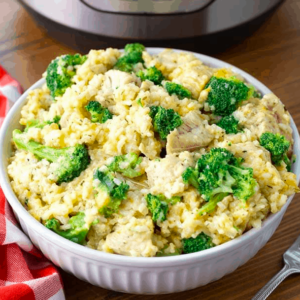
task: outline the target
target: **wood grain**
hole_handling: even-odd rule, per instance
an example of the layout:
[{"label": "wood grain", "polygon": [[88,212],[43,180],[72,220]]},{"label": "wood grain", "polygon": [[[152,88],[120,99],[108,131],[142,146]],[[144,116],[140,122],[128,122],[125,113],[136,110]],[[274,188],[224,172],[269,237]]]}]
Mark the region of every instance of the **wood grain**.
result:
[{"label": "wood grain", "polygon": [[[300,0],[287,0],[278,10],[275,14],[260,27],[253,35],[237,45],[231,47],[224,52],[213,56],[235,65],[251,74],[270,88],[276,95],[280,97],[292,115],[299,129],[300,125],[300,106],[299,97],[300,75],[299,69],[300,63]],[[164,299],[168,300],[185,299],[251,299],[259,289],[283,267],[282,255],[300,233],[300,194],[296,196],[288,209],[281,224],[269,242],[254,258],[234,272],[218,281],[191,291],[169,295],[145,296],[129,295],[106,290],[91,285],[78,279],[71,275],[61,271],[65,287],[65,292],[67,300],[83,299],[87,300],[98,299],[104,300],[115,299]],[[75,53],[76,51],[54,40],[48,36],[43,28],[39,28],[28,13],[14,0],[0,0],[0,64],[10,72],[26,89],[41,77],[51,59],[64,53]],[[286,279],[268,299],[300,299],[300,275],[293,275]],[[201,45],[197,51],[201,52]]]}]

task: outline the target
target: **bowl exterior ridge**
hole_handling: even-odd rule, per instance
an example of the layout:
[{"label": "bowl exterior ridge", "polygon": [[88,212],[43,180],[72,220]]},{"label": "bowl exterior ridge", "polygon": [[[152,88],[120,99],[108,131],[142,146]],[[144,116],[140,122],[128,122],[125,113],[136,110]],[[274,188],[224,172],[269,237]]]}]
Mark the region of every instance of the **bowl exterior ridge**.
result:
[{"label": "bowl exterior ridge", "polygon": [[[264,221],[261,229],[252,229],[238,238],[214,248],[200,252],[186,255],[156,258],[143,258],[127,257],[96,251],[68,241],[50,231],[32,217],[19,202],[12,190],[7,173],[7,161],[10,154],[10,142],[12,130],[19,127],[18,122],[20,115],[21,108],[25,103],[28,91],[23,94],[9,113],[3,124],[0,133],[0,183],[7,198],[22,228],[36,246],[57,266],[83,280],[104,288],[122,292],[140,294],[154,294],[178,292],[195,288],[219,279],[225,275],[232,272],[251,258],[267,243],[279,225],[284,214],[293,197],[289,197],[287,202],[278,213],[270,216]],[[245,80],[253,85],[264,94],[271,92],[267,87],[247,73],[222,61],[203,55],[195,53],[193,54],[205,64],[215,67],[228,67],[243,76]],[[294,142],[294,153],[300,153],[300,139],[295,122],[291,120]],[[300,159],[292,167],[299,183],[300,165]],[[29,89],[30,90],[40,87],[46,81],[42,78]],[[149,54],[156,54],[164,49],[158,48],[147,48]]]},{"label": "bowl exterior ridge", "polygon": [[197,259],[182,266],[173,265],[167,268],[157,265],[155,269],[150,269],[138,267],[133,264],[131,267],[122,265],[113,265],[108,261],[101,260],[97,261],[92,261],[85,257],[83,257],[79,254],[71,253],[66,249],[58,247],[52,243],[50,239],[35,231],[34,228],[27,226],[25,221],[19,218],[22,229],[27,233],[31,240],[43,253],[48,258],[57,266],[83,280],[100,287],[126,293],[143,294],[163,294],[176,292],[180,292],[196,288],[217,280],[232,272],[252,258],[267,242],[271,237],[279,225],[284,214],[284,211],[273,223],[261,230],[259,236],[253,240],[249,239],[247,243],[243,243],[239,248],[219,256],[213,257],[209,260]]}]

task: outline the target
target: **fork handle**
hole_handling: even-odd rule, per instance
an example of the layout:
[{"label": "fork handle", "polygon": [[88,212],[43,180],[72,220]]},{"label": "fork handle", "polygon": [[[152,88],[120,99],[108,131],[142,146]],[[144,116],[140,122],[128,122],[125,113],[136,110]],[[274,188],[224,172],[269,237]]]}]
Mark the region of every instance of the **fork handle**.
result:
[{"label": "fork handle", "polygon": [[274,290],[285,278],[294,273],[299,273],[299,270],[292,268],[286,264],[285,264],[281,271],[279,271],[251,300],[265,300]]}]

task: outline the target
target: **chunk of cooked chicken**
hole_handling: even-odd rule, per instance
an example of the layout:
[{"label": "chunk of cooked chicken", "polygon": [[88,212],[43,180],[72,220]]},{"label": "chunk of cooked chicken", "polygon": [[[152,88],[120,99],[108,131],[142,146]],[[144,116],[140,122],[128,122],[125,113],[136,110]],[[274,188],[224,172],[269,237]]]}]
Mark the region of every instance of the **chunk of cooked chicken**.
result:
[{"label": "chunk of cooked chicken", "polygon": [[116,226],[114,232],[107,235],[106,241],[104,247],[109,249],[118,254],[130,256],[134,256],[151,257],[155,255],[158,249],[154,244],[153,246],[152,240],[154,229],[153,223],[151,217],[147,215],[147,217],[138,219],[134,217],[130,218],[129,223],[127,217],[124,225],[121,218]]},{"label": "chunk of cooked chicken", "polygon": [[[97,94],[96,98],[103,106],[108,107],[115,104],[115,102],[122,101],[124,100],[119,94],[123,92],[124,89],[128,90],[130,87],[133,91],[137,92],[140,81],[135,75],[124,72],[117,70],[110,70],[105,73],[102,87]],[[134,98],[134,94],[133,96],[128,98]],[[126,95],[126,93],[123,94]]]},{"label": "chunk of cooked chicken", "polygon": [[234,116],[239,120],[239,124],[243,127],[248,129],[259,138],[264,132],[278,133],[285,136],[288,141],[290,141],[291,145],[288,155],[289,153],[291,156],[292,150],[293,141],[292,134],[292,130],[290,124],[290,117],[289,113],[285,110],[283,105],[279,98],[278,98],[273,94],[267,94],[261,100],[259,99],[253,98],[247,101],[234,112]]},{"label": "chunk of cooked chicken", "polygon": [[138,82],[138,78],[135,76],[131,74],[117,70],[109,70],[105,75],[106,79],[104,83],[104,86],[108,88],[110,87],[110,88],[114,90],[117,89],[122,86],[130,83],[134,83]]},{"label": "chunk of cooked chicken", "polygon": [[187,114],[182,119],[184,123],[168,135],[166,148],[167,150],[167,154],[176,153],[183,151],[193,151],[206,146],[214,139],[214,135],[211,127],[208,123],[206,119],[200,112],[196,111],[192,111]]}]

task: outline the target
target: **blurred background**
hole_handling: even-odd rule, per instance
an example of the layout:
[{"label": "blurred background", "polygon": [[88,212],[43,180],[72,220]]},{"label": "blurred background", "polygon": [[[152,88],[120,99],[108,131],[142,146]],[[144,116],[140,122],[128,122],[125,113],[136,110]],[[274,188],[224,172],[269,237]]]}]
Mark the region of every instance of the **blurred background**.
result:
[{"label": "blurred background", "polygon": [[179,45],[184,49],[193,50],[198,50],[202,52],[218,52],[252,34],[284,1],[280,0],[169,0],[51,0],[44,1],[35,0],[19,0],[38,23],[47,30],[53,37],[83,52],[87,52],[91,48],[105,48],[109,46],[122,47],[125,43],[136,40],[141,41],[147,46],[175,47]]},{"label": "blurred background", "polygon": [[[139,41],[148,46],[179,48],[212,55],[236,64],[231,58],[237,52],[241,55],[247,51],[262,51],[263,47],[277,40],[278,45],[290,41],[286,40],[286,31],[290,37],[292,27],[296,39],[298,25],[294,24],[300,11],[297,0],[186,0],[49,0],[45,1],[37,0],[0,0],[0,61],[21,83],[26,88],[36,81],[45,70],[51,58],[65,53],[86,52],[93,48],[117,47],[122,48],[128,42]],[[162,5],[139,5],[146,3]],[[248,72],[252,73],[251,68],[247,68]],[[267,62],[263,60],[261,67]],[[264,73],[269,73],[267,68]]]}]

